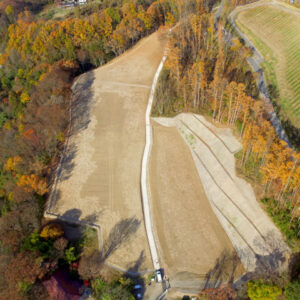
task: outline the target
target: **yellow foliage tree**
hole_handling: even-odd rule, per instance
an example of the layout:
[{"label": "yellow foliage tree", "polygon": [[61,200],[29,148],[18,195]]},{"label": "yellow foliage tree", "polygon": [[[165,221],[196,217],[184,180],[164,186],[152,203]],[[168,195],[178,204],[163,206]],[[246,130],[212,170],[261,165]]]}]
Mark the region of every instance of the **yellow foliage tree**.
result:
[{"label": "yellow foliage tree", "polygon": [[60,237],[64,235],[64,232],[60,224],[55,223],[51,223],[53,224],[46,225],[42,230],[40,234],[41,237],[47,239],[55,239]]},{"label": "yellow foliage tree", "polygon": [[57,140],[60,142],[64,142],[65,141],[65,137],[63,132],[59,132],[57,136]]},{"label": "yellow foliage tree", "polygon": [[4,128],[7,130],[10,130],[12,127],[12,122],[8,121],[7,120],[3,127]]},{"label": "yellow foliage tree", "polygon": [[22,134],[24,130],[24,126],[21,122],[18,127],[18,130],[19,134]]},{"label": "yellow foliage tree", "polygon": [[10,157],[7,161],[5,167],[6,171],[13,171],[15,170],[17,165],[21,162],[22,162],[22,158],[19,156],[13,156],[15,157]]},{"label": "yellow foliage tree", "polygon": [[35,192],[40,195],[44,195],[48,190],[47,186],[47,182],[46,179],[39,179],[36,175],[32,174],[30,175],[22,175],[17,183],[18,186],[25,186],[26,188],[26,190],[30,191],[31,189]]},{"label": "yellow foliage tree", "polygon": [[12,6],[10,5],[8,5],[5,10],[6,15],[9,17],[14,13],[14,10]]},{"label": "yellow foliage tree", "polygon": [[30,101],[30,98],[27,92],[25,91],[21,94],[20,100],[22,101],[20,102],[24,104]]}]

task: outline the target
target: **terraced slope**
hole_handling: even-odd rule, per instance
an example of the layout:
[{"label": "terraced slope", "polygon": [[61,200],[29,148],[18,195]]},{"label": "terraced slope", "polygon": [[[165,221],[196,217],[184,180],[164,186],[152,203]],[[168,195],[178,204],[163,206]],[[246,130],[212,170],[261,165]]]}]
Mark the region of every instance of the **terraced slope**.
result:
[{"label": "terraced slope", "polygon": [[268,83],[278,88],[280,95],[280,104],[288,117],[295,126],[300,127],[300,16],[299,12],[288,11],[278,6],[270,5],[266,4],[260,6],[252,7],[239,13],[236,19],[237,24],[261,53],[266,61],[262,64],[266,75]]},{"label": "terraced slope", "polygon": [[[159,253],[162,260],[162,265],[171,280],[171,287],[175,282],[182,281],[197,280],[199,288],[205,275],[215,268],[219,269],[219,281],[228,281],[231,277],[238,278],[244,270],[228,237],[214,213],[208,200],[189,149],[176,128],[169,128],[153,122],[153,143],[149,166],[151,201],[155,228]],[[218,280],[211,275],[210,281]],[[223,261],[219,266],[218,261]]]},{"label": "terraced slope", "polygon": [[[240,150],[241,146],[231,133],[229,129],[217,128],[207,121],[201,115],[185,114],[180,114],[174,118],[156,118],[155,120],[161,124],[170,127],[169,130],[176,128],[189,147],[206,195],[215,213],[231,241],[246,271],[252,272],[256,271],[265,273],[270,270],[284,271],[287,267],[290,251],[286,245],[280,232],[264,212],[257,202],[253,191],[250,185],[236,175],[234,153]],[[173,190],[177,190],[179,184],[184,187],[191,181],[187,175],[179,180],[180,172],[174,169],[169,169],[169,177],[174,178]],[[202,216],[203,212],[208,217],[208,212],[203,203],[203,196],[198,192],[199,220],[206,220]],[[191,207],[187,191],[181,197],[184,209],[180,210],[184,213],[186,207]],[[167,238],[174,229],[172,225],[166,234]],[[172,208],[173,218],[177,219],[176,210]],[[213,253],[217,250],[214,245],[208,253]],[[191,228],[195,228],[193,219],[189,223]],[[187,155],[182,155],[180,160],[186,160]],[[162,188],[160,193],[166,193],[167,188]],[[169,206],[174,207],[174,200],[169,203]],[[176,229],[176,234],[180,236],[180,231]],[[213,231],[208,235],[213,239]],[[213,219],[209,217],[209,224]],[[160,181],[166,181],[163,177]],[[192,211],[198,209],[194,207]],[[177,195],[174,199],[181,196]]]}]

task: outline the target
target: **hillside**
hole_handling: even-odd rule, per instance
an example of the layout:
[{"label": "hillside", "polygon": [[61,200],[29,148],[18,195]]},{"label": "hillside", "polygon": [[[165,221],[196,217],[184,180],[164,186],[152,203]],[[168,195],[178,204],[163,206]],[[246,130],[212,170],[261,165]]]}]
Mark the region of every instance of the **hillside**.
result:
[{"label": "hillside", "polygon": [[[300,293],[299,269],[300,229],[300,153],[282,138],[280,120],[262,92],[260,79],[269,72],[267,67],[258,74],[253,71],[253,51],[234,30],[228,14],[237,7],[254,1],[240,0],[217,3],[212,0],[104,0],[63,11],[51,1],[25,0],[3,0],[0,6],[0,299],[43,300],[60,298],[59,294],[71,299],[77,299],[84,293],[100,300],[162,299],[182,296],[186,293],[209,299],[259,299],[263,294],[274,300],[278,295],[291,299]],[[296,133],[288,138],[297,145],[297,103],[298,96],[297,67],[298,19],[288,17],[286,11],[266,10],[262,7],[258,12],[264,15],[260,39],[266,44],[278,41],[278,48],[267,47],[271,58],[280,55],[273,61],[266,58],[265,63],[275,71],[280,95],[287,113],[278,115]],[[238,16],[253,20],[259,13],[255,10]],[[283,25],[285,18],[295,23],[293,28]],[[248,26],[258,31],[252,21]],[[289,60],[279,60],[284,54]]]}]

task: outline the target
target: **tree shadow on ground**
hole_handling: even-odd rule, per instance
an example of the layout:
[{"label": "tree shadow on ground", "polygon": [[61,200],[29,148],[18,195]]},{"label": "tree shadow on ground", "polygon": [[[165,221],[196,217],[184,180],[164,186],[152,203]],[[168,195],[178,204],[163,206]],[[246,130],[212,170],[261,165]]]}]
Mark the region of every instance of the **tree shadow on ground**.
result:
[{"label": "tree shadow on ground", "polygon": [[[125,278],[130,278],[135,285],[137,284],[141,286],[134,291],[135,295],[139,294],[143,296],[145,292],[145,286],[143,278],[140,275],[140,269],[143,264],[145,260],[145,256],[144,251],[142,251],[136,261],[128,265],[128,268],[124,272],[116,266],[105,264],[107,258],[115,252],[120,246],[129,241],[131,236],[134,235],[140,225],[140,221],[134,218],[129,218],[120,221],[113,227],[108,237],[104,242],[103,254],[98,250],[93,252],[91,255],[81,257],[79,268],[80,274],[85,278],[95,278],[102,275],[107,276],[108,272],[117,273],[121,272]],[[72,211],[71,214],[76,217],[79,213],[76,211]]]},{"label": "tree shadow on ground", "polygon": [[80,218],[82,214],[81,210],[77,209],[74,208],[67,211],[63,214],[62,215],[55,213],[51,213],[52,215],[58,217],[52,222],[59,223],[60,223],[64,231],[66,238],[71,241],[77,240],[81,238],[86,228],[86,226],[90,226],[97,222],[98,218],[101,214],[103,212],[96,212],[83,218]]},{"label": "tree shadow on ground", "polygon": [[135,263],[128,267],[127,272],[130,273],[136,273],[140,272],[141,267],[145,261],[146,257],[145,256],[144,249],[140,254],[138,258],[135,262]]},{"label": "tree shadow on ground", "polygon": [[262,240],[258,238],[254,240],[254,245],[258,248],[265,252],[269,252],[269,255],[256,255],[257,261],[255,272],[257,275],[265,277],[275,276],[279,275],[279,271],[282,265],[286,262],[288,258],[284,255],[283,250],[286,247],[283,239],[276,238],[277,234],[273,231],[269,231],[264,238],[264,243],[262,243]]},{"label": "tree shadow on ground", "polygon": [[293,125],[290,120],[286,119],[281,121],[284,128],[288,136],[290,141],[295,149],[299,151],[300,151],[300,128]]},{"label": "tree shadow on ground", "polygon": [[212,288],[216,288],[220,286],[224,282],[232,283],[240,273],[240,260],[236,252],[229,251],[224,249],[217,259],[214,266],[207,272],[205,279],[204,289]]},{"label": "tree shadow on ground", "polygon": [[75,167],[74,160],[75,157],[77,152],[77,148],[75,144],[73,142],[70,146],[69,144],[68,146],[65,153],[63,159],[62,157],[61,165],[60,165],[56,175],[59,181],[64,181],[68,180],[71,176],[72,175],[72,171],[74,168]]},{"label": "tree shadow on ground", "polygon": [[54,217],[56,217],[56,219],[47,220],[47,218],[44,220],[43,225],[51,223],[58,223],[61,225],[66,237],[69,241],[75,241],[82,238],[83,234],[87,227],[93,225],[97,220],[99,216],[103,212],[97,212],[80,219],[81,215],[81,210],[75,208],[67,211],[61,215],[57,213],[48,213]]},{"label": "tree shadow on ground", "polygon": [[73,88],[72,110],[72,123],[71,130],[70,134],[72,135],[77,134],[82,131],[88,128],[90,121],[90,114],[92,105],[95,103],[95,99],[92,98],[94,94],[92,90],[92,86],[94,82],[95,78],[94,71],[89,71],[91,72],[86,73],[79,77],[75,84]]},{"label": "tree shadow on ground", "polygon": [[82,211],[79,209],[74,208],[67,211],[61,216],[63,219],[70,220],[70,222],[79,223],[79,222],[84,225],[94,225],[97,221],[99,217],[102,213],[102,211],[95,212],[83,218],[80,218],[82,214]]},{"label": "tree shadow on ground", "polygon": [[[123,219],[114,225],[109,234],[107,239],[104,242],[103,249],[98,249],[103,252],[102,258],[102,262],[105,262],[120,246],[129,241],[132,236],[136,233],[141,223],[142,222],[137,219],[133,217],[131,218]],[[56,213],[50,213],[58,218],[54,222],[60,222],[63,224],[69,224],[62,226],[67,228],[66,233],[73,236],[80,238],[86,226],[92,226],[98,221],[98,217],[102,214],[103,211],[96,212],[85,217],[81,219],[82,212],[80,209],[74,208],[67,211],[61,215]],[[137,269],[141,266],[145,259],[144,251],[142,251],[138,259],[134,265],[129,268],[133,270]]]},{"label": "tree shadow on ground", "polygon": [[72,89],[73,91],[70,111],[71,113],[70,115],[71,119],[70,130],[68,134],[68,141],[65,150],[64,156],[58,171],[57,176],[59,181],[64,181],[70,178],[73,170],[75,166],[74,159],[78,150],[77,146],[74,142],[70,142],[69,138],[87,129],[89,125],[91,118],[90,113],[93,105],[95,101],[93,92],[92,88],[95,78],[94,73],[95,72],[91,71],[80,76],[75,83]]},{"label": "tree shadow on ground", "polygon": [[269,84],[267,89],[269,92],[270,98],[277,115],[280,120],[282,126],[285,131],[287,136],[288,136],[289,141],[294,148],[299,151],[300,149],[300,128],[296,126],[291,122],[287,116],[285,111],[282,109],[282,105],[280,103],[280,95],[279,91],[277,87],[271,84]]},{"label": "tree shadow on ground", "polygon": [[235,286],[239,287],[245,284],[248,280],[257,279],[262,279],[271,280],[274,282],[280,282],[282,279],[281,272],[284,270],[288,271],[290,259],[290,253],[282,238],[281,239],[276,231],[270,230],[264,237],[264,243],[261,238],[256,238],[253,243],[255,247],[261,250],[261,252],[270,253],[266,255],[257,254],[255,255],[256,261],[255,271],[245,273],[239,280],[235,282]]},{"label": "tree shadow on ground", "polygon": [[111,255],[123,244],[129,240],[131,236],[133,236],[137,231],[141,223],[138,219],[137,219],[133,217],[131,218],[123,219],[114,226],[110,232],[108,237],[104,243],[103,255],[103,259],[104,261]]},{"label": "tree shadow on ground", "polygon": [[141,267],[145,261],[146,257],[145,256],[144,250],[142,251],[141,251],[139,256],[137,260],[130,266],[128,268],[126,271],[126,277],[130,278],[133,281],[134,285],[139,285],[140,287],[132,292],[137,299],[137,294],[139,294],[141,299],[143,300],[146,289],[145,282],[143,278],[141,276],[139,272],[141,272]]},{"label": "tree shadow on ground", "polygon": [[240,250],[238,255],[234,252],[223,251],[216,261],[214,267],[210,269],[206,276],[206,282],[204,286],[205,289],[210,288],[217,288],[223,283],[233,283],[237,286],[246,282],[247,280],[259,278],[274,279],[279,278],[280,272],[285,263],[288,263],[288,257],[289,257],[285,251],[286,247],[284,241],[273,231],[269,231],[264,237],[263,239],[257,237],[253,242],[253,244],[260,253],[269,253],[265,255],[255,254],[256,263],[254,271],[241,274],[239,267],[240,262],[240,258],[242,258],[243,262],[247,264],[247,258],[250,262],[253,255],[248,248]]}]

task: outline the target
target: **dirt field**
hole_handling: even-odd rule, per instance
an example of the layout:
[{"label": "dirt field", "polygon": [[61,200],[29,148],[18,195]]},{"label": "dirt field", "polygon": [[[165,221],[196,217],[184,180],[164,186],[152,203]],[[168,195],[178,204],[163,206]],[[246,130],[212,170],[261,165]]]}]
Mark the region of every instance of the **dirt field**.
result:
[{"label": "dirt field", "polygon": [[156,234],[158,241],[160,257],[168,275],[176,281],[187,280],[191,283],[191,279],[213,272],[219,262],[222,267],[223,280],[227,280],[232,276],[240,275],[243,269],[240,264],[239,259],[234,259],[234,248],[214,213],[205,194],[190,151],[175,127],[164,127],[153,121],[153,144],[150,163],[150,178],[152,210],[154,215]]},{"label": "dirt field", "polygon": [[[154,146],[151,167],[151,173],[152,201],[158,224],[156,226],[163,256],[172,276],[171,286],[175,288],[184,287],[183,291],[195,292],[200,287],[212,287],[231,278],[236,278],[244,269],[248,272],[282,272],[287,270],[291,253],[281,233],[271,220],[262,209],[256,199],[252,188],[247,182],[236,175],[234,154],[241,150],[241,145],[228,128],[217,128],[200,115],[188,113],[182,113],[173,118],[153,118],[159,125],[154,125]],[[232,255],[233,250],[227,236],[236,250],[237,256]],[[241,261],[243,267],[239,267]]]},{"label": "dirt field", "polygon": [[148,242],[144,226],[140,186],[141,161],[145,143],[145,113],[153,77],[162,57],[165,45],[161,34],[156,33],[137,44],[134,48],[105,66],[81,76],[74,88],[74,99],[72,109],[72,134],[68,145],[66,158],[63,164],[63,171],[57,187],[57,201],[53,211],[71,219],[89,220],[102,226],[104,241],[104,255],[108,262],[132,271],[152,269],[152,265]]},{"label": "dirt field", "polygon": [[279,6],[272,6],[267,4],[261,6],[250,8],[239,13],[236,18],[237,24],[240,28],[247,36],[264,57],[265,61],[263,67],[269,84],[276,86],[280,94],[280,104],[287,115],[295,126],[300,127],[300,34],[300,12],[291,10],[290,12]]}]

